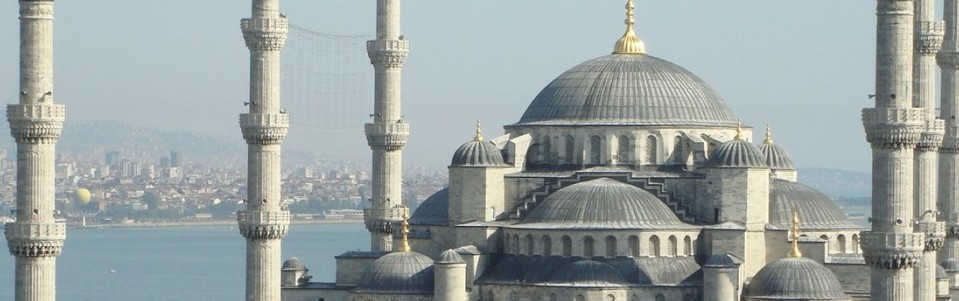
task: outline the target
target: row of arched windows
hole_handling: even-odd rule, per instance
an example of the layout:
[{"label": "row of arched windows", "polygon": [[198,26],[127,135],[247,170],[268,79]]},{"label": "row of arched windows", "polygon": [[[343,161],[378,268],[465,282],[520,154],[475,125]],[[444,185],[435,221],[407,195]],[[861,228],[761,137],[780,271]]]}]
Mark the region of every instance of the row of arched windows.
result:
[{"label": "row of arched windows", "polygon": [[835,240],[831,240],[828,236],[824,234],[819,237],[827,242],[827,248],[829,251],[829,253],[837,253],[841,254],[852,253],[860,253],[859,246],[860,246],[858,234],[852,234],[851,239],[847,239],[846,235],[842,234],[837,235]]},{"label": "row of arched windows", "polygon": [[[635,147],[633,139],[627,135],[621,135],[615,138],[617,143],[614,155],[609,161],[619,164],[654,164],[658,163],[660,148],[659,138],[654,135],[649,135],[644,138],[643,149],[634,154]],[[555,137],[543,136],[534,143],[531,152],[532,163],[543,164],[568,164],[577,163],[576,159],[580,157],[576,152],[575,137],[571,135],[561,136],[563,140],[562,151],[551,142]],[[585,150],[589,154],[581,159],[587,164],[603,164],[604,147],[603,143],[604,137],[599,135],[590,135]],[[678,135],[674,138],[673,151],[673,158],[669,159],[676,163],[683,163],[688,155],[686,150],[684,136]],[[639,160],[635,159],[639,155]]]},{"label": "row of arched windows", "polygon": [[[660,257],[689,256],[693,255],[693,241],[690,235],[683,236],[682,241],[675,235],[670,235],[663,243],[658,235],[651,235],[646,243],[647,252],[642,252],[640,238],[633,234],[626,239],[626,249],[621,251],[619,238],[610,234],[603,239],[604,252],[599,254],[596,250],[596,241],[591,235],[582,237],[582,253],[576,255],[584,257],[604,256],[609,257],[625,256],[638,257],[643,256]],[[516,254],[572,257],[573,253],[573,240],[570,236],[564,235],[560,238],[559,252],[554,252],[553,239],[547,234],[537,238],[530,233],[521,238],[521,234],[506,234],[506,252]]]}]

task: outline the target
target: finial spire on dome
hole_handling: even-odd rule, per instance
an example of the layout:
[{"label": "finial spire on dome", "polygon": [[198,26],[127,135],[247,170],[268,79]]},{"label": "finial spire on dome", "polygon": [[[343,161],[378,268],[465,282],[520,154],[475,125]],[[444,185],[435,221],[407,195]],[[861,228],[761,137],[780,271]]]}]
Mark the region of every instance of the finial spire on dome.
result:
[{"label": "finial spire on dome", "polygon": [[396,249],[397,252],[411,252],[411,248],[408,241],[408,237],[410,232],[409,227],[409,217],[407,213],[404,213],[403,218],[401,232],[402,238]]},{"label": "finial spire on dome", "polygon": [[763,143],[769,145],[769,144],[773,144],[773,140],[771,130],[771,128],[768,123],[766,126],[766,133],[765,138]]},{"label": "finial spire on dome", "polygon": [[734,138],[736,140],[741,140],[743,139],[742,134],[742,123],[740,119],[738,122],[737,120],[736,134]]},{"label": "finial spire on dome", "polygon": [[626,26],[626,30],[624,34],[616,43],[613,54],[646,54],[645,43],[635,34],[634,29],[635,20],[634,19],[634,11],[635,9],[634,0],[627,0],[626,9],[626,15],[627,17],[625,21]]},{"label": "finial spire on dome", "polygon": [[788,257],[793,258],[801,258],[803,253],[799,250],[798,241],[800,237],[799,230],[799,220],[798,209],[795,207],[793,207],[792,227],[791,232],[792,230],[792,247]]},{"label": "finial spire on dome", "polygon": [[483,141],[481,121],[479,120],[477,120],[476,125],[476,130],[474,138],[474,141],[480,142]]}]

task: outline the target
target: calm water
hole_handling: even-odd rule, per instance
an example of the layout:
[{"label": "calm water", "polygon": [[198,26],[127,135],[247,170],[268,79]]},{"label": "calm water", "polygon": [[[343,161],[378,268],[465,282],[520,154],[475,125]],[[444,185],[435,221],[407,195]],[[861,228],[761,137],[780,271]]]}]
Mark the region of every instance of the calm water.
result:
[{"label": "calm water", "polygon": [[[245,241],[234,227],[172,227],[158,228],[69,229],[64,253],[58,259],[57,273],[58,301],[116,301],[242,300],[244,296]],[[305,263],[316,281],[332,281],[335,276],[334,256],[350,250],[365,249],[369,247],[368,235],[362,224],[329,224],[325,225],[293,225],[289,234],[283,241],[283,259],[296,256]],[[13,300],[14,258],[8,255],[4,241],[0,250],[0,300]]]}]

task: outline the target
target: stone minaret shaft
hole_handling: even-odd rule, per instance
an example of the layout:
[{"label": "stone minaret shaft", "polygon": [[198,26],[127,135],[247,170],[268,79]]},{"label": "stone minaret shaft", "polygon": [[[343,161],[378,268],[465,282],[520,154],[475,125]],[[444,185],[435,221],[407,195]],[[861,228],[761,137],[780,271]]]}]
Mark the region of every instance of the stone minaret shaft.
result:
[{"label": "stone minaret shaft", "polygon": [[368,142],[372,150],[372,206],[364,211],[365,224],[371,233],[371,252],[388,252],[392,250],[392,224],[401,220],[407,209],[402,206],[402,151],[410,131],[409,125],[402,120],[401,111],[401,85],[402,69],[409,52],[409,42],[403,39],[400,33],[400,0],[377,0],[376,40],[367,41],[367,51],[375,71],[375,92],[373,122],[365,124],[365,130]]},{"label": "stone minaret shaft", "polygon": [[281,206],[281,144],[286,135],[289,125],[289,116],[280,110],[280,51],[286,40],[289,22],[279,11],[279,0],[252,0],[252,18],[243,19],[241,25],[243,36],[250,51],[250,84],[249,113],[240,115],[240,125],[243,136],[248,145],[248,176],[247,209],[236,214],[240,232],[247,240],[246,301],[279,301],[281,282],[281,239],[287,234],[291,214]]},{"label": "stone minaret shaft", "polygon": [[872,146],[873,163],[871,231],[863,232],[861,243],[866,263],[871,265],[871,298],[876,301],[905,301],[914,299],[914,267],[921,259],[925,243],[923,234],[915,232],[912,222],[915,218],[914,209],[914,153],[926,123],[925,110],[921,108],[914,108],[912,94],[913,82],[914,20],[915,2],[911,0],[877,0],[877,43],[875,108],[863,109],[863,119],[867,140]]},{"label": "stone minaret shaft", "polygon": [[914,153],[915,157],[915,191],[914,198],[916,231],[924,234],[926,241],[924,251],[915,271],[915,280],[916,286],[914,300],[931,301],[936,300],[936,284],[937,254],[943,243],[945,236],[944,223],[937,221],[938,150],[942,143],[944,129],[942,120],[936,118],[935,106],[936,86],[936,63],[935,56],[941,48],[943,36],[943,23],[935,20],[935,2],[931,0],[916,0],[915,5],[914,51],[913,106],[923,109],[925,118],[923,131]]},{"label": "stone minaret shaft", "polygon": [[14,294],[15,301],[52,301],[56,299],[56,258],[61,252],[66,235],[65,224],[54,219],[55,203],[55,145],[60,135],[65,115],[65,106],[53,104],[53,0],[20,0],[21,33],[20,38],[20,84],[19,103],[8,105],[7,115],[12,135],[17,144],[17,166],[16,221],[5,226],[5,234],[11,255],[15,256],[15,272],[16,282]]},{"label": "stone minaret shaft", "polygon": [[937,61],[941,68],[941,109],[940,116],[945,122],[945,133],[939,156],[939,209],[942,213],[941,217],[946,223],[946,241],[942,250],[939,254],[939,263],[949,258],[959,260],[959,184],[959,129],[956,118],[959,114],[959,62],[959,0],[945,0],[943,6],[944,10],[945,32],[942,47],[937,57]]},{"label": "stone minaret shaft", "polygon": [[65,115],[65,106],[53,104],[53,0],[20,0],[21,33],[20,38],[20,91],[19,103],[8,105],[7,115],[12,135],[17,144],[17,168],[16,221],[5,226],[5,234],[11,255],[15,256],[15,272],[16,282],[14,294],[15,301],[52,301],[56,299],[56,258],[61,252],[66,235],[65,224],[54,219],[55,203],[55,145],[60,135]]}]

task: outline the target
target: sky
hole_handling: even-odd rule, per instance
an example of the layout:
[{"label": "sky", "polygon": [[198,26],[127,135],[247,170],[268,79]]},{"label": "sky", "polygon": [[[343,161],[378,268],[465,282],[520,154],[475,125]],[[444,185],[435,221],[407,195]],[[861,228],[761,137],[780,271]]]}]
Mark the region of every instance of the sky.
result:
[{"label": "sky", "polygon": [[[819,0],[679,0],[661,1],[637,0],[637,33],[645,41],[649,55],[663,58],[692,71],[712,86],[744,124],[757,128],[755,141],[760,141],[765,123],[773,127],[775,142],[786,148],[800,168],[823,167],[869,172],[871,159],[860,118],[862,108],[874,106],[866,96],[874,91],[875,33],[875,2]],[[248,96],[248,54],[239,29],[239,19],[250,16],[250,0],[167,0],[163,1],[87,0],[56,2],[55,69],[56,102],[66,104],[68,122],[115,120],[156,128],[201,132],[242,142],[237,119]],[[586,60],[609,54],[623,30],[624,0],[589,1],[537,0],[438,1],[410,0],[403,2],[403,34],[413,45],[403,78],[403,111],[413,130],[404,154],[409,166],[445,167],[455,148],[472,138],[476,119],[482,119],[487,136],[502,132],[502,125],[516,123],[536,94],[560,73]],[[316,31],[347,35],[373,35],[375,23],[375,0],[281,0],[281,6],[293,24]],[[285,145],[347,160],[368,161],[371,155],[360,126],[353,129],[332,131],[293,129]],[[18,13],[16,1],[1,1],[0,10],[0,64],[0,100],[15,101],[18,88]],[[314,112],[290,112],[293,118],[317,118]]]}]

